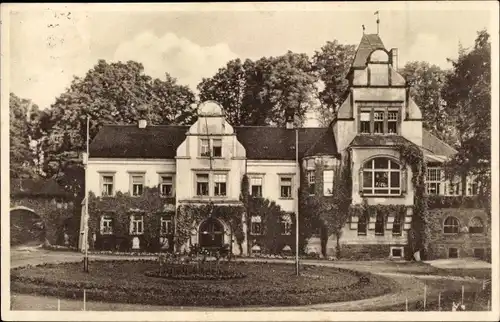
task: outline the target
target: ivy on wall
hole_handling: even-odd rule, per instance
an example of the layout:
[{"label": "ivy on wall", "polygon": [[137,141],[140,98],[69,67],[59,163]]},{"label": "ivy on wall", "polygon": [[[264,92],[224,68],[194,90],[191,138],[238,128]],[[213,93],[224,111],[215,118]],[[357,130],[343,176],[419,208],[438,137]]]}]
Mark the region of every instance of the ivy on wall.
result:
[{"label": "ivy on wall", "polygon": [[407,212],[408,206],[404,205],[369,205],[366,203],[353,205],[349,208],[349,215],[359,217],[366,215],[370,218],[376,218],[377,214],[382,214],[385,224],[388,220],[388,216],[398,216],[401,223],[404,223],[404,218]]},{"label": "ivy on wall", "polygon": [[411,228],[408,234],[408,243],[411,255],[420,250],[421,255],[424,259],[429,248],[430,232],[430,223],[428,207],[428,200],[425,185],[425,177],[427,172],[427,168],[422,150],[417,146],[409,141],[408,143],[399,145],[398,148],[400,153],[400,157],[404,166],[410,165],[412,172],[412,177],[411,181],[413,185],[414,197],[413,215]]},{"label": "ivy on wall", "polygon": [[[88,222],[89,232],[89,245],[99,248],[106,239],[115,239],[111,243],[111,247],[116,249],[127,250],[131,248],[131,240],[133,235],[130,235],[130,215],[142,215],[144,220],[144,233],[137,236],[140,240],[141,249],[156,251],[162,246],[160,243],[160,220],[162,215],[171,216],[172,220],[174,219],[174,213],[166,208],[167,205],[174,203],[174,198],[162,198],[156,188],[145,188],[141,196],[132,196],[128,193],[117,192],[114,197],[96,197],[93,192],[89,192],[89,218]],[[100,234],[100,219],[104,215],[113,217],[113,232],[112,236]],[[93,239],[94,233],[96,237],[96,246]]]}]

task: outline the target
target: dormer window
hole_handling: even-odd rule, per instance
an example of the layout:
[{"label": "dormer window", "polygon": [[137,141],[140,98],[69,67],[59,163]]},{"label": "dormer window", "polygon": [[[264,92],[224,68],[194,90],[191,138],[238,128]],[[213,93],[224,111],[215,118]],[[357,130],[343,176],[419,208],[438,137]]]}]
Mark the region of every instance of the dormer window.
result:
[{"label": "dormer window", "polygon": [[358,102],[359,110],[359,133],[366,134],[398,134],[399,130],[400,108],[402,103],[394,102],[383,103],[381,102]]}]

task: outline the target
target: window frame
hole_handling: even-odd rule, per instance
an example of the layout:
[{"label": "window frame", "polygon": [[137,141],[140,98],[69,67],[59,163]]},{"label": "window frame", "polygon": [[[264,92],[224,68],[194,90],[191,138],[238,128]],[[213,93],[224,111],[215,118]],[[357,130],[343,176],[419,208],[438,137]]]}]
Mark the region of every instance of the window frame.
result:
[{"label": "window frame", "polygon": [[[251,216],[250,219],[250,235],[258,236],[263,235],[263,227],[262,218],[259,216]],[[258,229],[255,228],[258,227]],[[254,220],[255,217],[255,222]]]},{"label": "window frame", "polygon": [[[100,234],[103,235],[112,235],[113,233],[113,223],[114,219],[113,216],[109,215],[102,215],[100,219]],[[104,225],[104,223],[108,223],[108,225]]]},{"label": "window frame", "polygon": [[[459,233],[460,231],[460,223],[459,219],[453,216],[449,216],[445,218],[443,222],[443,234],[448,235],[455,235]],[[452,223],[447,223],[448,219],[457,221],[456,222],[456,224]],[[453,230],[450,232],[446,232],[446,230],[447,228]]]},{"label": "window frame", "polygon": [[[426,193],[430,195],[442,195],[441,186],[441,185],[444,181],[444,169],[441,167],[434,166],[436,167],[428,167],[426,177],[425,176]],[[432,171],[439,172],[439,176],[437,175],[431,176]],[[436,191],[433,193],[430,192],[432,186],[434,186]]]},{"label": "window frame", "polygon": [[[211,149],[210,149],[213,158],[222,158],[222,148],[223,142],[222,138],[212,138],[211,141]],[[218,153],[219,152],[217,156],[215,152],[216,150],[217,147],[219,149]],[[215,143],[216,141],[221,143],[219,144],[221,145],[216,145]]]},{"label": "window frame", "polygon": [[[195,196],[200,197],[206,197],[210,196],[210,173],[206,172],[196,172],[195,175]],[[207,187],[206,189],[207,193],[205,194],[199,194],[198,191],[199,193],[198,184],[200,183],[206,183]],[[207,181],[200,181],[198,180],[198,176],[204,176],[206,175],[207,177]]]},{"label": "window frame", "polygon": [[[100,177],[100,188],[101,196],[104,197],[113,197],[115,193],[115,173],[113,172],[101,172],[99,173]],[[110,177],[112,178],[111,187],[111,194],[104,194],[104,185],[109,185],[109,183],[105,183],[104,178],[106,177]]]},{"label": "window frame", "polygon": [[[249,177],[249,191],[250,195],[254,197],[261,198],[263,197],[263,183],[264,179],[263,176],[255,176],[255,175]],[[260,193],[257,195],[256,193],[255,195],[253,189],[254,185],[256,187],[260,187]],[[253,184],[252,180],[260,180],[260,185],[254,184]]]},{"label": "window frame", "polygon": [[[211,138],[203,138],[203,137],[199,139],[199,156],[201,157],[205,157],[207,158],[211,156],[210,139]],[[202,143],[207,142],[206,146]]]},{"label": "window frame", "polygon": [[379,213],[376,214],[375,228],[374,232],[375,236],[384,236],[385,234],[385,219],[383,214]]},{"label": "window frame", "polygon": [[[402,235],[403,225],[404,225],[401,219],[401,217],[400,215],[396,215],[394,218],[392,230],[392,235],[395,236],[400,236]],[[399,229],[398,231],[395,231],[395,228],[396,226],[400,228]]]},{"label": "window frame", "polygon": [[281,235],[284,236],[291,236],[292,234],[292,222],[291,215],[289,214],[280,217]]},{"label": "window frame", "polygon": [[[173,235],[174,231],[173,223],[173,219],[171,215],[166,214],[162,214],[160,218],[160,236],[166,236]],[[164,230],[164,223],[166,227],[166,230]]]},{"label": "window frame", "polygon": [[[130,227],[131,235],[143,235],[144,233],[145,228],[144,225],[144,214],[132,214],[130,220]],[[137,231],[134,231],[134,223],[138,225],[135,226],[137,227]],[[141,225],[140,224],[141,229],[138,229],[139,225],[138,226],[139,222]],[[137,217],[140,217],[140,219],[137,219]]]},{"label": "window frame", "polygon": [[[323,196],[333,196],[333,189],[335,177],[335,171],[332,169],[327,169],[323,170]],[[328,188],[324,188],[329,184],[331,184],[331,190]],[[327,177],[327,174],[331,174],[331,182],[330,180],[330,176]]]},{"label": "window frame", "polygon": [[[382,196],[397,197],[402,195],[403,191],[403,177],[405,169],[404,169],[402,164],[394,159],[386,156],[379,156],[369,159],[362,163],[361,168],[361,173],[362,173],[359,184],[361,185],[362,196]],[[376,187],[376,173],[381,173],[387,177],[387,187]],[[375,161],[378,159],[386,159],[388,168],[376,168]],[[398,187],[391,187],[392,182],[391,178],[393,173],[399,173]],[[371,176],[371,186],[365,186],[365,174],[370,172]],[[392,163],[394,163],[400,168],[392,168]],[[371,166],[369,169],[366,165],[371,162]],[[387,193],[379,192],[382,190],[387,190]],[[393,191],[398,191],[395,193],[391,192]]]},{"label": "window frame", "polygon": [[[471,234],[484,234],[485,228],[485,226],[483,220],[478,216],[473,216],[469,221],[468,228],[468,232]],[[472,225],[474,220],[476,220],[479,222],[480,226],[470,226]],[[480,228],[480,231],[477,231],[477,229]],[[475,229],[476,231],[474,231]]]},{"label": "window frame", "polygon": [[[171,173],[159,173],[159,193],[162,198],[167,198],[176,196],[175,195],[175,174]],[[171,187],[171,191],[170,195],[167,195],[163,194],[163,186],[167,186],[170,185]],[[169,177],[171,178],[171,182],[170,184],[163,181],[163,177],[164,179],[165,177]]]},{"label": "window frame", "polygon": [[[401,131],[401,114],[403,102],[374,102],[360,101],[355,103],[358,105],[358,125],[357,134],[384,135],[400,135]],[[395,123],[396,132],[389,132],[389,123]],[[376,132],[376,122],[381,122],[381,132]],[[382,117],[377,120],[374,113],[381,113]],[[389,119],[389,113],[395,113],[397,117]],[[362,114],[369,114],[369,121],[365,120],[366,117],[362,117]],[[366,132],[366,122],[369,122],[369,132]]]},{"label": "window frame", "polygon": [[[129,175],[129,192],[132,197],[139,197],[143,195],[144,193],[146,181],[146,177],[145,172],[130,172]],[[141,193],[139,194],[135,194],[134,187],[134,185],[140,185],[138,184],[142,185],[141,190],[140,188]],[[142,183],[134,183],[134,177],[141,177],[142,179]]]},{"label": "window frame", "polygon": [[[369,217],[367,214],[362,214],[358,217],[357,228],[357,236],[367,236],[368,231]],[[364,229],[360,229],[363,225]],[[360,223],[362,223],[362,226],[360,226]]]},{"label": "window frame", "polygon": [[[447,254],[448,256],[446,257],[451,258],[459,258],[459,248],[457,247],[448,247],[448,254]],[[450,252],[452,249],[456,250],[456,257],[454,257],[450,256]]]},{"label": "window frame", "polygon": [[[223,141],[224,141],[222,137],[214,137],[210,136],[210,138],[206,137],[200,137],[199,142],[199,157],[202,158],[223,158],[224,149],[223,146]],[[220,154],[219,156],[219,153],[215,154],[216,148],[219,149]],[[220,142],[220,145],[216,144],[215,142]]]},{"label": "window frame", "polygon": [[306,171],[306,175],[308,186],[308,192],[310,196],[311,196],[315,195],[316,185],[316,171],[313,169],[309,169]]},{"label": "window frame", "polygon": [[[227,197],[228,183],[228,177],[227,173],[214,173],[212,174],[213,188],[213,196],[216,197]],[[218,194],[216,192],[217,189],[221,190],[222,185],[223,184],[224,189],[224,194],[220,194],[220,190]],[[224,177],[224,181],[222,182],[216,181],[218,177]],[[210,174],[209,177],[210,179]]]},{"label": "window frame", "polygon": [[[280,199],[293,199],[293,188],[294,184],[293,179],[293,175],[286,175],[282,174],[284,175],[279,175],[280,197]],[[283,188],[287,188],[288,187],[289,189],[289,194],[288,196],[283,194],[284,191]],[[284,185],[283,183],[283,179],[286,179],[287,182],[289,178],[290,183],[289,185],[287,184]]]}]

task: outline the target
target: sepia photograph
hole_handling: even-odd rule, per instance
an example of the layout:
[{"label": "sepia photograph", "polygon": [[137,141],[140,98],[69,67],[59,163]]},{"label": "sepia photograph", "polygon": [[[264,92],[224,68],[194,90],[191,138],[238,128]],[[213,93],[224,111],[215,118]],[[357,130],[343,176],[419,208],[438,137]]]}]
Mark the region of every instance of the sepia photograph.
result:
[{"label": "sepia photograph", "polygon": [[483,1],[338,2],[86,4],[1,4],[1,62],[2,320],[135,320],[218,321],[389,320],[496,321],[500,318],[498,286],[499,229],[498,168],[498,2]]}]

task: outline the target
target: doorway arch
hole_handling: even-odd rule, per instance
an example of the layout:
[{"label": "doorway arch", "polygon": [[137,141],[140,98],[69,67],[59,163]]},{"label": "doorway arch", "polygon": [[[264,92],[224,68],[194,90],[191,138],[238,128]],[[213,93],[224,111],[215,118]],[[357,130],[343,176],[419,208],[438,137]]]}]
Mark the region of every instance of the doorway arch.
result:
[{"label": "doorway arch", "polygon": [[223,246],[224,240],[224,225],[218,220],[212,217],[210,217],[201,223],[199,227],[199,246],[205,248],[219,248]]},{"label": "doorway arch", "polygon": [[46,228],[43,219],[33,210],[26,207],[21,206],[10,209],[10,242],[11,246],[26,245],[38,245],[44,242],[46,235]]}]

